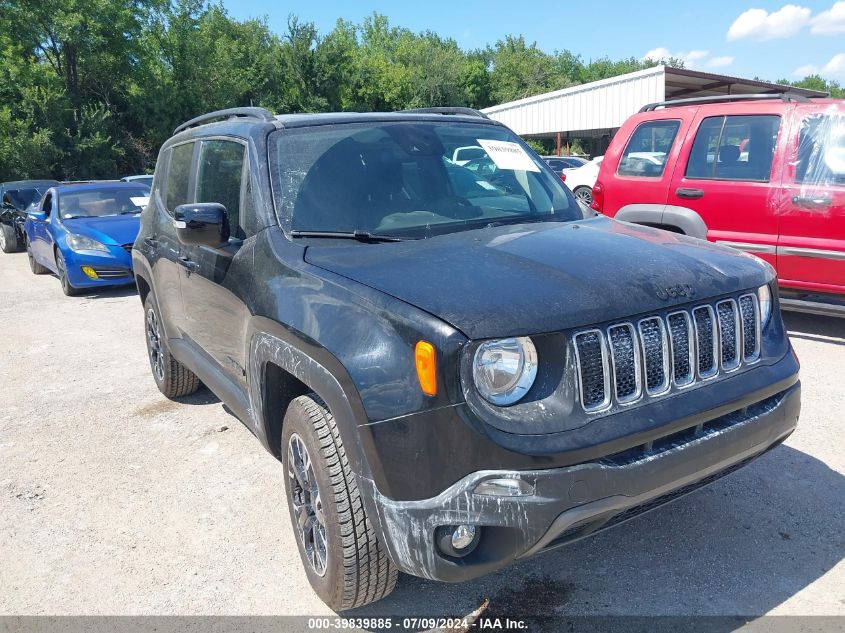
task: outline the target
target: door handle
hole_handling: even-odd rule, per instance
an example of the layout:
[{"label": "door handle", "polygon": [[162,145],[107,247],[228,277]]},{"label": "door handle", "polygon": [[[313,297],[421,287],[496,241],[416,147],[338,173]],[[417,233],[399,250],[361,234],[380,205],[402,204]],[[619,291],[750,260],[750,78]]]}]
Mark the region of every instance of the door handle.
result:
[{"label": "door handle", "polygon": [[794,196],[792,199],[792,203],[797,206],[810,209],[817,209],[829,207],[832,202],[832,198],[821,196]]},{"label": "door handle", "polygon": [[699,199],[704,196],[704,192],[702,189],[694,188],[677,188],[676,193],[677,197],[685,199]]},{"label": "door handle", "polygon": [[178,259],[179,264],[187,269],[189,273],[194,271],[199,268],[199,263],[192,260],[186,256],[179,256]]}]

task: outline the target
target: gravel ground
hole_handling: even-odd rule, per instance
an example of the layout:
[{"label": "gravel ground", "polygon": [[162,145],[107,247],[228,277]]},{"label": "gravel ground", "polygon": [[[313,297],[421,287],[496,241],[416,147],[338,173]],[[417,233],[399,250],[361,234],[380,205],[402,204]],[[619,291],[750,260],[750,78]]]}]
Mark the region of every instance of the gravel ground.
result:
[{"label": "gravel ground", "polygon": [[[0,255],[0,359],[3,393],[0,415],[0,614],[331,614],[310,589],[301,566],[284,502],[282,468],[207,390],[180,404],[166,400],[155,388],[145,356],[141,306],[134,291],[115,291],[75,298],[64,297],[54,276],[32,276],[24,254]],[[467,584],[449,586],[403,576],[391,597],[354,615],[464,615],[489,597],[490,613],[513,616],[543,614],[790,614],[845,615],[845,442],[843,438],[845,321],[787,314],[792,339],[803,365],[804,407],[799,428],[785,444],[737,473],[672,504],[603,534]]]}]

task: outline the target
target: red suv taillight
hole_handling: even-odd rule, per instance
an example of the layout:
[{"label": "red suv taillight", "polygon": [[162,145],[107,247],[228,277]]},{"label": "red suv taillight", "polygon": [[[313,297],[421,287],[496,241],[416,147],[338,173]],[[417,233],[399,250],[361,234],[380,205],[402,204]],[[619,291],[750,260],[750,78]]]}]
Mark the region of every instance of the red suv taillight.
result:
[{"label": "red suv taillight", "polygon": [[603,187],[600,182],[596,182],[592,189],[592,194],[593,200],[590,206],[592,209],[598,212],[602,212],[603,206]]}]

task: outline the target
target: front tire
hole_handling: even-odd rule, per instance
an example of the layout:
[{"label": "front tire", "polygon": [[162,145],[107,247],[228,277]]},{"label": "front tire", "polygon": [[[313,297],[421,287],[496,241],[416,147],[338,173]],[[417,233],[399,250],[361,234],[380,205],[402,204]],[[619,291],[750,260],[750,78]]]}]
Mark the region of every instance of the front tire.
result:
[{"label": "front tire", "polygon": [[55,250],[55,261],[57,270],[63,292],[66,296],[77,296],[82,291],[75,287],[70,283],[64,257],[60,250]]},{"label": "front tire", "polygon": [[187,396],[196,392],[201,384],[199,378],[187,367],[172,357],[168,348],[157,306],[151,291],[144,301],[145,319],[145,336],[149,360],[153,377],[158,388],[162,394],[171,399]]},{"label": "front tire", "polygon": [[367,515],[334,418],[322,400],[314,394],[295,398],[288,408],[283,422],[282,459],[287,475],[285,482],[291,519],[305,571],[314,591],[333,610],[342,611],[362,606],[384,598],[394,589],[398,573],[376,536]]},{"label": "front tire", "polygon": [[592,190],[589,186],[577,186],[573,192],[573,193],[577,199],[589,206],[591,205],[593,201]]},{"label": "front tire", "polygon": [[16,232],[14,226],[4,223],[0,224],[0,249],[5,253],[11,253],[19,251],[19,244]]},{"label": "front tire", "polygon": [[29,265],[32,273],[36,275],[41,275],[45,274],[50,271],[44,266],[37,262],[33,253],[32,250],[30,241],[27,238],[26,243],[26,249]]}]

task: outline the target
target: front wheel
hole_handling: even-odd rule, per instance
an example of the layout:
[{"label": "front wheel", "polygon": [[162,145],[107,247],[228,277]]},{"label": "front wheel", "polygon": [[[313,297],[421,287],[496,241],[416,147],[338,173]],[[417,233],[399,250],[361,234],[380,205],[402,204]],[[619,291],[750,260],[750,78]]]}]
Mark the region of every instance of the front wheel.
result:
[{"label": "front wheel", "polygon": [[287,475],[285,482],[291,519],[305,570],[312,587],[322,600],[335,611],[347,610],[374,602],[388,595],[395,587],[397,571],[376,536],[365,510],[334,419],[324,402],[314,394],[295,398],[288,408],[283,422],[282,459]]},{"label": "front wheel", "polygon": [[0,224],[0,249],[5,253],[11,253],[19,251],[19,244],[16,232],[14,226],[4,223]]},{"label": "front wheel", "polygon": [[56,268],[60,281],[63,292],[66,296],[77,296],[81,291],[70,283],[65,260],[63,255],[60,250],[56,250],[55,257]]},{"label": "front wheel", "polygon": [[573,192],[576,198],[588,206],[592,204],[593,201],[592,190],[589,186],[577,186]]}]

